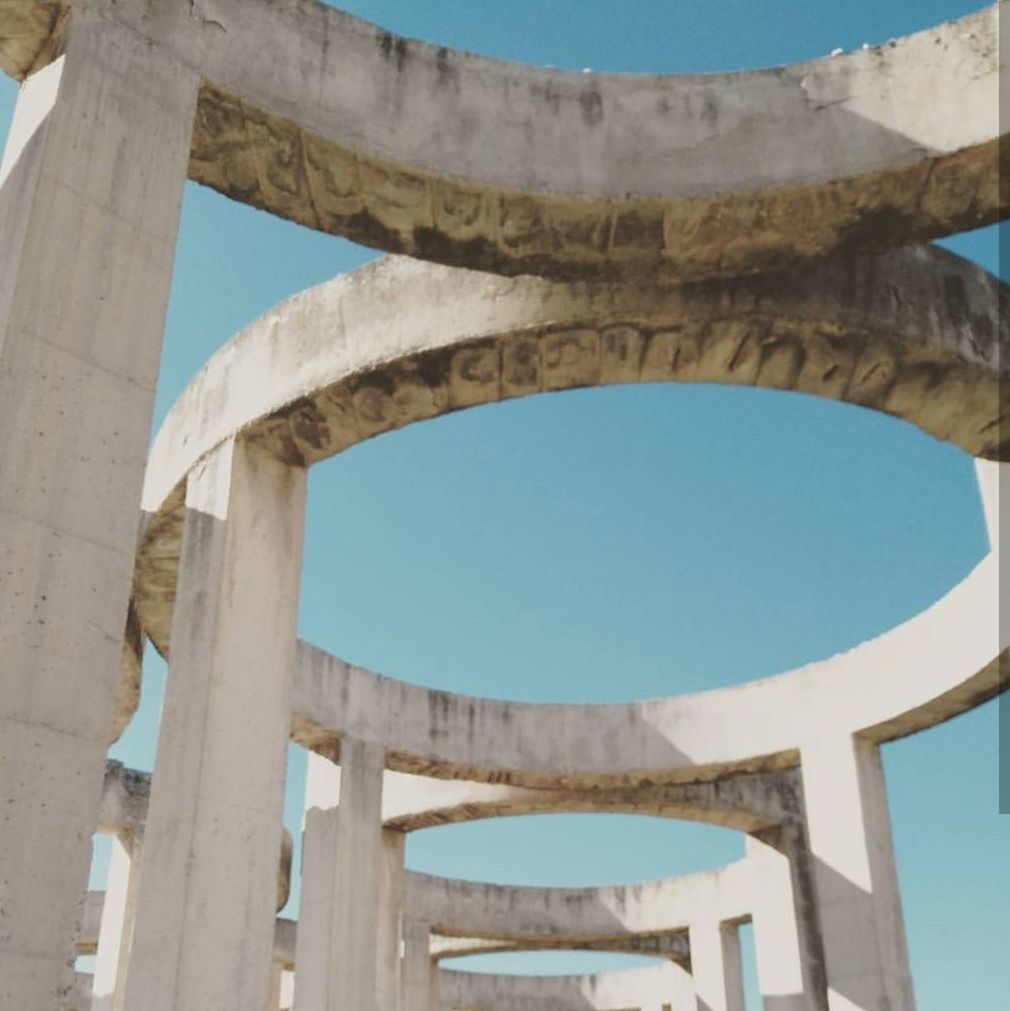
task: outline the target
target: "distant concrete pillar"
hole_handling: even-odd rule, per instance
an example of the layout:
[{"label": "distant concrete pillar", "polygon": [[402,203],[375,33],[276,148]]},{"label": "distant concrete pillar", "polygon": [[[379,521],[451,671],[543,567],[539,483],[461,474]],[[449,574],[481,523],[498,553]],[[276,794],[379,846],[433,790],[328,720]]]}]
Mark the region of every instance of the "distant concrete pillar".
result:
[{"label": "distant concrete pillar", "polygon": [[113,836],[94,970],[91,1011],[122,1011],[125,997],[124,985],[137,899],[143,844],[143,832],[139,827]]},{"label": "distant concrete pillar", "polygon": [[405,835],[401,832],[382,829],[382,861],[379,897],[378,944],[379,948],[377,990],[379,1011],[400,1011],[400,965],[403,928]]},{"label": "distant concrete pillar", "polygon": [[792,855],[750,835],[746,839],[747,860],[752,884],[752,918],[759,990],[766,1005],[780,1011],[827,1011],[819,923],[804,923],[804,917],[816,919],[816,906],[807,907],[794,882],[798,872]]},{"label": "distant concrete pillar", "polygon": [[744,1011],[744,998],[740,943],[736,924],[720,922],[713,918],[692,923],[689,930],[690,953],[695,996],[698,1011]]},{"label": "distant concrete pillar", "polygon": [[280,1011],[284,971],[283,963],[275,959],[272,963],[271,968],[270,986],[267,1001],[265,1005],[265,1011]]},{"label": "distant concrete pillar", "polygon": [[403,953],[401,969],[401,1011],[438,1011],[437,976],[431,955],[430,926],[425,922],[408,918],[403,921]]},{"label": "distant concrete pillar", "polygon": [[294,1005],[297,1011],[327,1011],[333,1004],[330,989],[329,961],[333,946],[333,904],[336,885],[337,843],[337,806],[339,801],[341,770],[326,758],[309,751],[306,778],[299,917],[296,940]]},{"label": "distant concrete pillar", "polygon": [[200,1006],[222,1011],[249,1011],[267,1006],[274,943],[283,801],[299,591],[306,471],[280,462],[244,441],[231,441],[215,449],[188,477],[185,517],[166,692],[148,815],[144,859],[126,990],[127,1011],[192,1011]]},{"label": "distant concrete pillar", "polygon": [[800,750],[810,850],[813,864],[828,984],[828,1004],[832,1011],[914,1011],[915,1005],[906,944],[883,771],[877,745],[841,732],[823,734]]},{"label": "distant concrete pillar", "polygon": [[0,1008],[62,1008],[77,984],[73,966],[92,838],[97,822],[130,587],[153,398],[198,86],[198,77],[133,34],[74,4],[60,60],[34,73],[22,86],[0,168],[0,838]]},{"label": "distant concrete pillar", "polygon": [[[339,782],[339,805],[335,808],[310,807],[306,813],[302,877],[302,897],[295,965],[295,1006],[298,1011],[387,1011],[378,1002],[390,989],[383,979],[383,960],[381,938],[383,934],[380,896],[391,852],[381,822],[382,782],[386,756],[380,746],[345,738],[341,741],[339,780],[332,776],[331,787]],[[320,766],[310,764],[310,776]]]},{"label": "distant concrete pillar", "polygon": [[669,1007],[669,1011],[696,1011],[698,1004],[693,975],[678,964],[673,963],[673,987],[671,992],[669,1005],[662,1004],[664,1011]]}]

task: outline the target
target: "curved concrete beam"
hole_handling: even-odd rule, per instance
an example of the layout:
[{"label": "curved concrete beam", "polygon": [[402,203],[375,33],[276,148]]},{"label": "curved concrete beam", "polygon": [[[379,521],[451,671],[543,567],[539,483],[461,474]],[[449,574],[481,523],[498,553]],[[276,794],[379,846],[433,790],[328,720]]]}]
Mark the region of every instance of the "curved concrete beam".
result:
[{"label": "curved concrete beam", "polygon": [[512,976],[453,971],[440,969],[438,973],[439,1004],[441,1008],[474,1011],[628,1011],[632,1009],[658,1009],[665,1003],[671,1003],[678,989],[680,966],[669,964],[592,975],[574,976]]},{"label": "curved concrete beam", "polygon": [[433,961],[491,954],[522,953],[547,950],[590,951],[623,954],[632,954],[671,960],[683,966],[689,966],[689,943],[687,935],[683,932],[669,935],[632,935],[594,940],[582,940],[574,942],[540,938],[532,940],[499,941],[432,934],[430,951]]},{"label": "curved concrete beam", "polygon": [[591,888],[544,888],[490,884],[444,878],[407,871],[404,880],[404,907],[411,917],[429,923],[437,935],[522,943],[547,942],[566,947],[594,941],[670,936],[687,930],[700,916],[714,917],[722,922],[747,919],[753,910],[752,872],[745,859],[724,867],[672,879],[628,885]]},{"label": "curved concrete beam", "polygon": [[[385,828],[405,832],[474,820],[544,813],[625,813],[696,821],[752,834],[802,817],[802,797],[799,776],[795,769],[721,775],[714,780],[648,783],[636,779],[633,785],[613,787],[586,784],[586,775],[568,777],[560,772],[543,777],[546,783],[563,783],[570,778],[580,784],[529,788],[485,781],[487,770],[440,766],[434,770],[443,778],[399,772],[386,768],[383,784],[382,818]],[[387,767],[403,759],[402,753],[387,752]],[[795,755],[783,756],[783,765],[795,765]]]},{"label": "curved concrete beam", "polygon": [[[978,268],[937,249],[921,248],[869,260],[838,261],[793,278],[763,278],[669,290],[502,279],[391,259],[298,295],[252,324],[213,358],[177,402],[154,443],[144,494],[149,518],[138,555],[135,602],[145,630],[162,651],[167,650],[182,518],[181,490],[190,467],[224,440],[240,434],[287,460],[311,464],[375,434],[453,409],[541,391],[624,381],[710,381],[756,384],[833,396],[896,414],[979,454],[1001,455],[998,352],[1009,344],[1005,288]],[[623,705],[534,706],[449,695],[374,676],[302,646],[296,680],[294,738],[311,747],[346,732],[384,745],[394,768],[537,787],[565,788],[713,778],[729,769],[751,770],[795,765],[798,746],[825,723],[881,741],[922,729],[990,697],[999,690],[994,561],[990,555],[956,589],[911,621],[845,654],[746,686]]]},{"label": "curved concrete beam", "polygon": [[144,509],[152,514],[140,546],[136,602],[145,630],[162,650],[167,645],[181,516],[180,486],[193,464],[225,440],[239,433],[286,460],[311,465],[374,435],[453,410],[559,389],[633,382],[710,382],[793,390],[857,404],[898,416],[981,457],[998,458],[1003,452],[998,423],[1010,397],[999,385],[1001,352],[1010,350],[1010,300],[1007,289],[979,267],[936,248],[925,247],[880,257],[838,261],[788,277],[764,277],[662,290],[653,286],[561,284],[445,269],[401,259],[387,259],[303,292],[262,315],[211,358],[174,405],[153,443],[145,485]]},{"label": "curved concrete beam", "polygon": [[[89,0],[89,15],[114,18],[196,70],[203,79],[189,175],[229,196],[298,222],[393,252],[508,274],[536,273],[558,277],[650,274],[678,279],[723,276],[785,266],[832,251],[891,247],[989,223],[1006,211],[997,184],[998,7],[866,50],[766,70],[683,76],[579,73],[502,62],[402,38],[313,0],[192,0],[173,16],[149,17],[154,0]],[[0,4],[0,67],[19,78],[57,52],[62,17],[73,0],[8,0]]]}]

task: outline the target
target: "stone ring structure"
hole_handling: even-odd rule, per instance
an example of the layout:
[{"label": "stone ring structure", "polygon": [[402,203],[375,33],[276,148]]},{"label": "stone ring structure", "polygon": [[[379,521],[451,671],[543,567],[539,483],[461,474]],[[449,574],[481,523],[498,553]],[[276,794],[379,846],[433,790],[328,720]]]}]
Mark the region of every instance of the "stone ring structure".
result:
[{"label": "stone ring structure", "polygon": [[[997,117],[999,5],[897,41],[791,66],[708,76],[613,75],[518,66],[399,38],[313,0],[0,0],[0,68],[23,83],[0,169],[0,1006],[83,1011],[73,959],[82,944],[97,946],[91,1011],[279,1011],[284,973],[294,967],[297,1011],[503,1011],[534,1008],[740,1011],[739,922],[753,920],[760,989],[775,1011],[914,1011],[878,744],[947,719],[1000,691],[997,490],[1010,449],[1005,439],[1007,292],[984,272],[935,248],[899,248],[1002,219],[1009,204],[996,167],[1008,144]],[[902,418],[976,456],[992,553],[930,610],[847,654],[742,687],[624,705],[539,707],[436,693],[351,667],[296,638],[307,467],[369,437],[453,410],[551,390],[657,380],[732,383],[832,397]],[[746,833],[746,860],[695,882],[655,885],[657,890],[728,889],[642,931],[602,915],[613,901],[635,912],[634,889],[535,892],[422,880],[404,870],[405,833],[452,821],[543,811],[637,811],[707,821]],[[174,407],[149,456],[147,443],[185,179],[298,223],[435,264],[390,260],[296,296],[259,320],[215,356]],[[446,952],[562,943],[676,955],[650,971],[536,983],[435,971]],[[145,635],[170,661],[154,779],[115,769],[103,782],[108,747],[135,710]],[[276,919],[287,861],[282,824],[287,746],[292,737],[309,747],[299,925]],[[96,941],[84,890],[95,827],[116,836]],[[517,907],[519,923],[502,923],[502,903]],[[581,907],[581,928],[558,910]]]},{"label": "stone ring structure", "polygon": [[[928,239],[993,222],[1006,208],[996,183],[998,54],[996,5],[948,24],[862,50],[783,67],[726,74],[672,75],[580,73],[501,62],[396,36],[314,0],[273,4],[243,0],[201,0],[160,8],[150,0],[91,0],[90,7],[189,66],[201,79],[189,175],[229,196],[300,223],[392,252],[506,274],[533,273],[561,278],[652,274],[669,280],[710,277],[780,268],[835,251],[864,250]],[[71,0],[14,0],[0,6],[0,67],[20,79],[58,46]]]},{"label": "stone ring structure", "polygon": [[[323,1006],[339,991],[353,1005],[394,986],[410,1008],[649,1008],[695,1000],[728,1011],[741,987],[735,928],[754,920],[763,994],[789,1008],[827,1008],[830,994],[856,995],[867,961],[844,952],[851,924],[837,909],[885,908],[897,898],[888,845],[874,857],[872,837],[886,830],[877,745],[935,724],[995,695],[1006,654],[992,606],[997,561],[992,553],[935,605],[888,633],[837,657],[743,686],[623,705],[532,705],[456,696],[380,677],[292,639],[268,677],[290,684],[288,732],[311,751],[295,976],[305,1007]],[[258,319],[213,357],[171,410],[152,448],[144,502],[148,515],[139,548],[133,603],[144,630],[177,668],[172,627],[191,650],[203,578],[189,575],[219,553],[245,550],[215,498],[234,484],[237,454],[252,468],[291,475],[368,437],[438,414],[512,396],[615,382],[698,381],[750,384],[833,397],[891,413],[976,454],[989,514],[1000,459],[1001,351],[1008,342],[1004,287],[980,269],[938,249],[920,248],[875,257],[836,260],[787,279],[772,275],[676,288],[499,278],[389,258],[298,295]],[[699,900],[690,915],[625,934],[593,925],[589,902],[616,907],[599,892],[508,889],[431,879],[403,871],[403,833],[442,823],[518,813],[591,810],[647,813],[712,822],[748,832],[748,859],[719,880],[734,882],[725,901]],[[535,982],[432,971],[439,958],[453,954],[560,945],[664,954],[672,964],[638,974]],[[861,828],[840,860],[833,824],[839,775],[846,780]],[[879,987],[897,1001],[906,988],[900,934],[897,948],[877,951]],[[365,906],[375,915],[372,953],[354,954]],[[870,862],[865,889],[839,875],[850,859]],[[387,954],[411,937],[422,947],[399,962]],[[567,922],[549,918],[552,905],[584,909]],[[524,905],[542,911],[525,929],[515,920]],[[634,920],[627,892],[618,904]]]}]

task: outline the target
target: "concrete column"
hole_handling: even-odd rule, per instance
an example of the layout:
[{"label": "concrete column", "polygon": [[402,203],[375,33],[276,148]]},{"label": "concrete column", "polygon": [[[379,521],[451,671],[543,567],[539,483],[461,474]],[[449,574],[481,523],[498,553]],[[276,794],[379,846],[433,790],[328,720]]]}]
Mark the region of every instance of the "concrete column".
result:
[{"label": "concrete column", "polygon": [[[310,761],[309,773],[313,797],[307,799],[302,874],[301,908],[296,952],[295,1001],[296,1011],[380,1011],[380,995],[389,991],[382,978],[382,947],[389,951],[389,933],[384,945],[380,945],[382,883],[391,855],[383,832],[381,818],[382,783],[385,755],[381,747],[346,738],[341,742],[339,779],[332,773],[327,777],[318,757]],[[339,782],[339,803],[336,808],[316,805],[330,805]]]},{"label": "concrete column", "polygon": [[125,978],[137,899],[143,844],[143,831],[138,828],[113,836],[94,972],[92,1011],[122,1011],[125,996],[123,982]]},{"label": "concrete column", "polygon": [[284,791],[304,519],[305,470],[282,463],[240,440],[219,446],[189,475],[167,685],[148,815],[144,861],[126,989],[127,1011],[189,1011],[200,1006],[222,1011],[246,1011],[267,1006],[273,955]]},{"label": "concrete column", "polygon": [[800,871],[792,855],[749,835],[746,839],[747,862],[751,871],[753,932],[759,989],[766,1005],[780,1011],[823,1011],[827,1008],[819,924],[805,921],[817,916],[815,905],[808,907],[796,886],[796,879]]},{"label": "concrete column", "polygon": [[698,1006],[693,975],[674,962],[673,967],[674,985],[671,994],[670,1011],[697,1011]]},{"label": "concrete column", "polygon": [[744,1011],[743,981],[739,938],[736,924],[721,923],[713,918],[692,923],[689,930],[691,961],[694,990],[698,1011]]},{"label": "concrete column", "polygon": [[405,833],[382,829],[382,862],[379,895],[378,979],[377,984],[378,1004],[380,1011],[400,1011],[400,971],[404,899],[404,871]]},{"label": "concrete column", "polygon": [[74,4],[61,58],[28,78],[21,90],[0,168],[0,881],[0,1007],[62,1008],[75,985],[73,961],[90,858],[90,837],[96,828],[131,579],[143,474],[198,80],[159,50]]},{"label": "concrete column", "polygon": [[278,1011],[281,1007],[281,998],[284,970],[283,963],[273,960],[271,967],[270,986],[267,1000],[265,1006],[266,1011]]},{"label": "concrete column", "polygon": [[436,984],[437,977],[430,950],[430,926],[425,922],[407,918],[403,922],[403,953],[401,967],[401,1011],[437,1011],[438,1007]]},{"label": "concrete column", "polygon": [[340,788],[340,769],[326,758],[309,751],[306,780],[301,872],[300,902],[295,961],[295,1007],[307,1011],[331,1007],[328,964],[333,945],[333,900],[336,884],[337,840],[337,810]]},{"label": "concrete column", "polygon": [[877,745],[840,732],[823,735],[800,750],[809,837],[827,975],[828,1004],[832,1011],[914,1011],[915,1004],[909,967],[883,772]]}]

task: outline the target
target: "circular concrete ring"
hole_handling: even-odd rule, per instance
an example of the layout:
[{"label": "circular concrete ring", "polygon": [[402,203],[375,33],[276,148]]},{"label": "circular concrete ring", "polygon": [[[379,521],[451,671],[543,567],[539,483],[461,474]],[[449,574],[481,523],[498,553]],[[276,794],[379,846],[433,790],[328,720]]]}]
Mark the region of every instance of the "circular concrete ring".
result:
[{"label": "circular concrete ring", "polygon": [[96,0],[64,17],[70,0],[22,0],[0,5],[0,67],[19,78],[59,50],[52,40],[76,16],[112,17],[195,69],[202,78],[189,176],[236,199],[302,224],[392,252],[511,275],[531,273],[563,279],[628,276],[696,279],[777,269],[833,252],[891,248],[991,223],[1007,212],[1008,191],[998,186],[998,152],[1004,142],[998,121],[998,5],[880,46],[782,67],[722,74],[674,75],[579,73],[498,61],[398,37],[314,0],[193,0],[188,6]]},{"label": "circular concrete ring", "polygon": [[[178,401],[154,443],[145,488],[147,523],[138,555],[135,603],[145,631],[163,653],[168,647],[182,520],[182,493],[189,468],[222,441],[240,435],[295,465],[314,463],[372,435],[462,407],[548,390],[634,381],[731,382],[805,391],[870,406],[907,419],[978,454],[1000,456],[997,351],[1007,340],[1007,321],[997,311],[1006,291],[981,269],[936,249],[920,248],[878,258],[833,262],[791,279],[764,277],[673,290],[505,279],[390,259],[302,293],[253,323],[214,357]],[[992,554],[942,600],[910,621],[844,655],[745,686],[625,705],[537,706],[449,695],[360,672],[302,644],[296,672],[294,734],[304,744],[326,748],[343,733],[378,739],[390,754],[390,767],[433,775],[556,789],[714,778],[723,772],[792,766],[805,735],[826,720],[883,740],[922,729],[998,692],[999,632],[989,621],[995,565]]]}]

